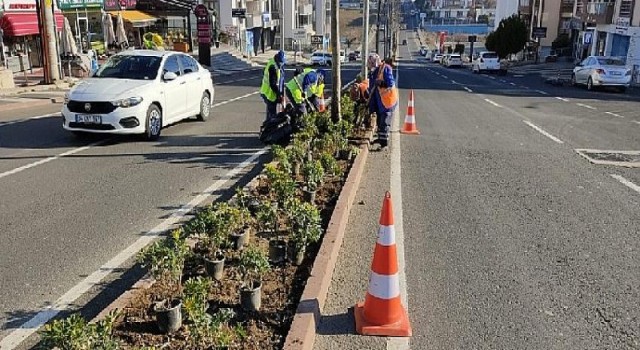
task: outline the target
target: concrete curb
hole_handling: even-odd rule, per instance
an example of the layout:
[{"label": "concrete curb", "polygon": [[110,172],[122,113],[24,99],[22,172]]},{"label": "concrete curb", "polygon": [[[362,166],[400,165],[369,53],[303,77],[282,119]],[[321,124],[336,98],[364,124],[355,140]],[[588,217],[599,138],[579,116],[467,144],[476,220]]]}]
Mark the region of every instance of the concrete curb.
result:
[{"label": "concrete curb", "polygon": [[311,273],[304,290],[283,348],[287,350],[313,350],[316,334],[316,330],[321,318],[321,312],[325,304],[347,225],[350,211],[354,201],[365,167],[368,154],[368,141],[361,145],[361,151],[356,158],[342,190],[329,223],[321,246],[314,263]]}]

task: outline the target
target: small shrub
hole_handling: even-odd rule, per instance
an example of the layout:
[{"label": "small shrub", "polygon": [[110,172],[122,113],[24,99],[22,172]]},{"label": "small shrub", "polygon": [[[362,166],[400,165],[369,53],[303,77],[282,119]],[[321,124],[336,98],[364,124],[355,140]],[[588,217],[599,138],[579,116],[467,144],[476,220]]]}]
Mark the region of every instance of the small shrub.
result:
[{"label": "small shrub", "polygon": [[320,161],[318,160],[314,161],[306,162],[303,167],[303,172],[307,189],[312,192],[317,190],[321,186],[325,171]]},{"label": "small shrub", "polygon": [[120,348],[119,343],[113,338],[113,327],[117,319],[121,314],[118,310],[114,310],[107,315],[104,319],[96,323],[91,324],[86,322],[83,317],[78,314],[74,314],[64,319],[54,321],[46,325],[40,333],[43,346],[48,349],[57,348],[64,350],[115,350]]},{"label": "small shrub", "polygon": [[266,253],[257,247],[253,246],[248,248],[242,254],[239,263],[245,282],[250,282],[252,279],[261,280],[263,276],[270,268],[268,257]]}]

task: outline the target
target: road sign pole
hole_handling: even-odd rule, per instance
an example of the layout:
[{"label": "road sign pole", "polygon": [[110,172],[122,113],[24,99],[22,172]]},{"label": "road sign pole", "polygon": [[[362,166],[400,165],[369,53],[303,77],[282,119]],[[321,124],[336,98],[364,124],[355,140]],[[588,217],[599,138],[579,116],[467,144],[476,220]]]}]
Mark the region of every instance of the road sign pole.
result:
[{"label": "road sign pole", "polygon": [[363,39],[361,47],[361,57],[363,57],[361,68],[362,79],[366,79],[367,75],[367,60],[363,58],[367,57],[369,49],[369,16],[370,12],[369,5],[370,0],[364,0],[363,21],[364,24],[363,29]]}]

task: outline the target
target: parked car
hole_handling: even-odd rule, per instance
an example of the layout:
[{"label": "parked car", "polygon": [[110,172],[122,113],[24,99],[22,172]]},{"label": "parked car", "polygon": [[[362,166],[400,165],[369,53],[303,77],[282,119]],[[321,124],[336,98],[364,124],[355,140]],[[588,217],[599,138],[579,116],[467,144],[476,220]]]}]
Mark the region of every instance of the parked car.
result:
[{"label": "parked car", "polygon": [[341,63],[345,63],[348,62],[348,58],[346,52],[344,50],[340,50],[340,54],[339,52],[340,57],[340,61]]},{"label": "parked car", "polygon": [[312,65],[331,65],[332,56],[331,53],[326,52],[322,51],[316,51],[312,53],[312,55],[310,61]]},{"label": "parked car", "polygon": [[460,54],[450,54],[452,55],[448,55],[445,65],[445,66],[449,68],[454,67],[461,67],[462,65],[462,59]]},{"label": "parked car", "polygon": [[357,59],[357,54],[356,56],[355,52],[351,52],[350,54],[349,52],[348,58],[349,62],[356,61]]},{"label": "parked car", "polygon": [[435,53],[433,57],[433,60],[432,61],[436,63],[440,63],[443,57],[443,55],[439,53]]},{"label": "parked car", "polygon": [[584,84],[588,90],[592,90],[597,87],[604,87],[606,86],[615,87],[623,93],[630,84],[631,80],[632,70],[626,67],[625,59],[616,57],[594,56],[589,56],[575,67],[572,74],[571,81],[573,85]]},{"label": "parked car", "polygon": [[196,116],[201,121],[209,117],[214,96],[214,89],[210,72],[204,68],[191,56],[181,53],[169,51],[137,50],[128,50],[113,56],[99,68],[93,76],[80,82],[66,94],[62,109],[63,121],[63,128],[79,135],[86,133],[144,134],[146,139],[153,140],[159,138],[162,128],[190,117]]},{"label": "parked car", "polygon": [[472,71],[475,73],[479,73],[487,71],[492,72],[498,72],[500,69],[500,64],[498,56],[496,52],[490,51],[483,51],[478,54],[473,61],[472,66]]},{"label": "parked car", "polygon": [[421,46],[419,52],[420,55],[425,56],[427,55],[427,50],[425,46]]}]

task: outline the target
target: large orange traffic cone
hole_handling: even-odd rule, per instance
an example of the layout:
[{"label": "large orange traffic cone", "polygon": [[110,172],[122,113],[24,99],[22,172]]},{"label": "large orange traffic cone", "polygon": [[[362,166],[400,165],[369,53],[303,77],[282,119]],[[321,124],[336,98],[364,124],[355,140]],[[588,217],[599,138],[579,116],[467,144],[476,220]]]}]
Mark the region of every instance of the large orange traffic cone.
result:
[{"label": "large orange traffic cone", "polygon": [[405,118],[404,125],[400,133],[409,134],[420,134],[417,128],[415,119],[414,98],[414,93],[411,89],[409,96],[407,113]]},{"label": "large orange traffic cone", "polygon": [[389,192],[386,192],[380,218],[380,226],[372,264],[368,290],[364,302],[355,305],[355,318],[356,330],[359,334],[366,335],[407,337],[412,335],[412,330],[406,310],[401,304],[399,282],[397,255],[391,197]]}]

